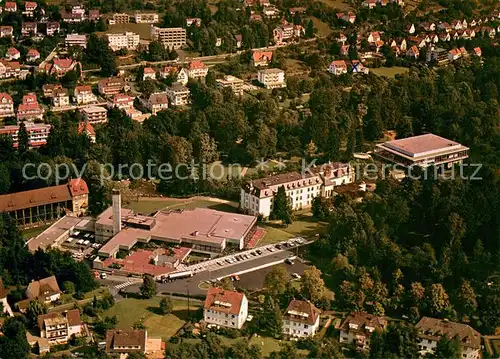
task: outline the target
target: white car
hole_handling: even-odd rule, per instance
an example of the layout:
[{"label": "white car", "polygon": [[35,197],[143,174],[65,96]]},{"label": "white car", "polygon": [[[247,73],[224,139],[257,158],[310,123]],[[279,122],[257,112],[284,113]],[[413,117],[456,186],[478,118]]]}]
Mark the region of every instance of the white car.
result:
[{"label": "white car", "polygon": [[292,273],[292,277],[295,279],[299,279],[302,277],[297,273]]}]

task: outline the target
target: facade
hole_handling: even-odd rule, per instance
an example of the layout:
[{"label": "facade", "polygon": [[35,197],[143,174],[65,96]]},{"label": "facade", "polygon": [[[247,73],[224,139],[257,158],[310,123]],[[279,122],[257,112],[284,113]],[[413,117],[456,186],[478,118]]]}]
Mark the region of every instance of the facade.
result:
[{"label": "facade", "polygon": [[10,47],[7,51],[6,55],[6,59],[9,61],[17,60],[20,59],[21,56],[20,51],[13,47]]},{"label": "facade", "polygon": [[106,353],[113,354],[117,354],[121,357],[126,357],[128,354],[133,352],[146,353],[147,331],[143,330],[138,330],[133,329],[129,330],[108,330],[106,333]]},{"label": "facade", "polygon": [[244,80],[238,78],[231,75],[225,75],[222,79],[218,79],[216,80],[216,84],[218,88],[231,88],[232,91],[237,95],[242,95],[243,93]]},{"label": "facade", "polygon": [[443,65],[448,63],[449,61],[448,54],[447,50],[446,50],[442,48],[436,48],[432,47],[434,48],[429,49],[427,53],[426,60],[428,62],[434,62],[438,65]]},{"label": "facade", "polygon": [[82,114],[85,121],[93,125],[96,124],[103,123],[107,122],[107,111],[104,107],[96,106],[88,106],[90,107],[85,107],[80,110]]},{"label": "facade", "polygon": [[293,38],[294,34],[294,26],[292,25],[280,25],[273,30],[273,37],[276,43],[280,44],[284,41]]},{"label": "facade", "polygon": [[118,77],[114,77],[112,78],[104,79],[99,81],[98,86],[99,93],[103,95],[114,95],[119,93],[125,90],[127,86],[126,87],[125,80],[122,78]]},{"label": "facade", "polygon": [[137,12],[133,15],[136,23],[141,23],[154,24],[159,22],[159,15],[156,13],[145,13]]},{"label": "facade", "polygon": [[58,107],[62,107],[69,106],[70,102],[68,91],[67,89],[61,88],[60,89],[56,89],[53,93],[52,100],[53,106]]},{"label": "facade", "polygon": [[248,314],[248,301],[246,297],[243,293],[212,287],[208,290],[204,305],[204,322],[224,327],[240,329],[246,321]]},{"label": "facade", "polygon": [[48,340],[50,346],[62,344],[66,344],[72,336],[81,336],[84,332],[84,326],[81,321],[79,309],[73,309],[65,312],[54,312],[47,314],[39,315],[37,320],[40,331],[40,337]]},{"label": "facade", "polygon": [[65,39],[65,46],[67,47],[76,46],[84,48],[88,47],[87,46],[87,35],[81,34],[68,34]]},{"label": "facade", "polygon": [[377,145],[374,153],[380,157],[390,162],[395,163],[404,167],[410,167],[415,165],[424,168],[431,166],[442,166],[449,168],[456,164],[462,163],[464,159],[468,158],[468,148],[458,143],[430,133],[392,141]]},{"label": "facade", "polygon": [[198,60],[194,60],[189,63],[187,69],[189,78],[195,78],[193,79],[201,78],[205,78],[208,72],[208,67],[203,62]]},{"label": "facade", "polygon": [[11,26],[0,26],[0,37],[12,37],[13,35],[13,27]]},{"label": "facade", "polygon": [[37,31],[37,23],[35,22],[25,22],[22,24],[21,31],[21,35],[24,36],[36,35]]},{"label": "facade", "polygon": [[76,86],[74,93],[75,102],[79,105],[84,105],[93,103],[97,102],[97,97],[92,91],[91,87],[88,85],[84,85],[80,86]]},{"label": "facade", "polygon": [[362,312],[356,312],[348,315],[344,320],[340,328],[340,337],[339,342],[342,344],[355,344],[356,348],[361,351],[370,349],[370,337],[374,331],[381,331],[385,330],[388,324],[385,319],[369,314]]},{"label": "facade", "polygon": [[27,74],[25,72],[21,71],[21,66],[19,62],[15,61],[11,61],[11,62],[4,60],[0,60],[0,78],[23,78],[23,74]]},{"label": "facade", "polygon": [[144,81],[148,79],[155,80],[156,78],[156,73],[153,68],[149,67],[145,67],[143,73],[143,81]]},{"label": "facade", "polygon": [[257,76],[258,81],[267,89],[282,88],[286,87],[285,76],[285,72],[280,69],[273,68],[269,69],[259,70]]},{"label": "facade", "polygon": [[269,51],[254,51],[252,55],[252,57],[251,61],[253,66],[256,67],[264,66],[268,66],[272,60],[273,54],[273,52]]},{"label": "facade", "polygon": [[159,40],[166,48],[175,49],[183,48],[186,44],[186,30],[182,28],[160,28],[155,26],[151,26],[150,30],[151,34],[151,38],[154,40]]},{"label": "facade", "polygon": [[113,51],[116,51],[124,48],[128,50],[134,50],[138,47],[140,39],[139,35],[132,32],[127,32],[123,33],[115,33],[106,35],[108,40],[109,45]]},{"label": "facade", "polygon": [[[35,124],[31,122],[25,122],[25,125],[28,136],[28,143],[30,147],[38,147],[46,144],[47,140],[49,134],[51,129],[51,125],[47,124]],[[19,146],[18,145],[19,125],[10,125],[8,126],[0,127],[0,135],[8,135],[12,137],[13,145],[15,147]]]},{"label": "facade", "polygon": [[175,106],[181,106],[186,105],[189,103],[190,99],[190,93],[189,89],[181,84],[177,83],[174,83],[174,84],[166,89],[166,93],[168,97],[170,104],[174,105]]},{"label": "facade", "polygon": [[349,164],[339,163],[330,163],[312,169],[303,175],[297,172],[291,172],[267,177],[252,181],[244,185],[241,190],[240,199],[240,206],[242,210],[254,215],[261,215],[265,218],[268,218],[272,210],[274,195],[278,190],[279,187],[283,186],[287,195],[290,199],[292,207],[295,210],[311,207],[313,199],[318,196],[329,198],[333,196],[335,187],[345,184],[353,183],[355,179],[354,169]]},{"label": "facade", "polygon": [[77,132],[81,134],[85,134],[93,144],[96,142],[96,134],[94,129],[92,125],[87,121],[83,121],[78,124]]},{"label": "facade", "polygon": [[37,299],[45,303],[49,304],[59,300],[61,296],[61,291],[59,287],[55,276],[51,276],[38,281],[34,281],[30,282],[26,291],[26,295],[27,299],[32,300]]},{"label": "facade", "polygon": [[39,104],[38,104],[36,95],[33,92],[24,96],[22,102],[18,107],[17,118],[19,120],[36,120],[34,119],[43,120],[44,108]]},{"label": "facade", "polygon": [[4,7],[4,11],[9,12],[17,12],[17,3],[15,2],[6,2]]},{"label": "facade", "polygon": [[78,216],[85,214],[88,208],[88,188],[84,180],[80,179],[72,179],[66,184],[27,191],[8,194],[0,196],[0,213],[8,213],[22,226],[43,222],[45,223],[59,218],[64,215],[69,211]]},{"label": "facade", "polygon": [[113,21],[112,23],[110,19],[110,24],[122,24],[129,23],[130,21],[130,17],[128,14],[122,13],[115,13],[114,15],[113,13],[113,17],[112,21]]},{"label": "facade", "polygon": [[165,93],[153,93],[146,99],[145,99],[141,97],[140,100],[143,105],[150,111],[151,111],[153,115],[155,115],[160,111],[164,110],[168,108],[168,102],[169,104],[168,95]]},{"label": "facade", "polygon": [[48,22],[46,26],[46,35],[48,36],[52,36],[60,31],[60,23],[58,22]]},{"label": "facade", "polygon": [[200,27],[202,23],[202,22],[201,18],[187,18],[186,21],[186,26],[188,27],[194,24],[196,25],[194,26]]},{"label": "facade", "polygon": [[113,100],[112,107],[115,107],[121,110],[127,109],[129,108],[133,108],[134,104],[134,98],[130,96],[123,94],[114,94]]},{"label": "facade", "polygon": [[9,94],[5,93],[0,93],[0,118],[10,117],[14,117],[15,116],[14,109],[14,102],[12,98]]},{"label": "facade", "polygon": [[461,351],[461,357],[465,359],[477,359],[481,358],[481,336],[478,332],[468,325],[449,321],[445,319],[440,319],[427,317],[423,317],[416,325],[418,339],[417,340],[419,352],[421,356],[432,355],[441,337],[445,336],[449,338],[456,338],[459,340]]},{"label": "facade", "polygon": [[311,303],[307,301],[296,300],[294,299],[289,304],[283,316],[283,333],[287,336],[300,338],[311,337],[315,335],[319,328],[320,311]]},{"label": "facade", "polygon": [[189,81],[189,77],[188,70],[185,68],[181,68],[181,69],[177,74],[177,82],[183,85],[184,86],[186,86]]}]

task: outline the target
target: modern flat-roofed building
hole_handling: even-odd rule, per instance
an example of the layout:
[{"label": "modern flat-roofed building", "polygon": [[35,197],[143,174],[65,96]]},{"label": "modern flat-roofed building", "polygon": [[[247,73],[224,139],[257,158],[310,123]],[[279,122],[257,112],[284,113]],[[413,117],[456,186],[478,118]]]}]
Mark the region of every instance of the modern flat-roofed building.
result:
[{"label": "modern flat-roofed building", "polygon": [[99,106],[88,106],[90,107],[85,107],[80,110],[83,116],[84,120],[93,125],[96,124],[103,123],[107,122],[107,112],[106,108]]},{"label": "modern flat-roofed building", "polygon": [[175,83],[171,86],[166,88],[166,93],[169,99],[171,105],[180,106],[186,105],[189,103],[190,93],[189,89],[181,84],[179,83]]},{"label": "modern flat-roofed building", "polygon": [[329,163],[311,169],[311,171],[303,174],[296,172],[289,172],[254,180],[242,186],[240,197],[240,205],[242,210],[254,215],[261,215],[267,219],[272,211],[274,196],[279,187],[283,186],[288,197],[290,198],[293,210],[298,210],[311,207],[314,198],[319,196],[329,198],[333,196],[335,187],[345,184],[353,183],[355,179],[354,169],[349,164],[339,163]]},{"label": "modern flat-roofed building", "polygon": [[448,169],[455,164],[461,163],[464,159],[468,158],[468,148],[454,141],[429,133],[427,134],[416,136],[390,141],[376,145],[375,154],[388,161],[407,167],[416,165],[424,168],[430,166],[444,166]]},{"label": "modern flat-roofed building", "polygon": [[76,46],[84,48],[88,47],[87,46],[87,35],[83,34],[68,34],[65,39],[65,46],[67,47]]},{"label": "modern flat-roofed building", "polygon": [[243,80],[238,78],[231,75],[226,75],[221,79],[217,79],[216,82],[218,88],[231,88],[232,91],[237,95],[242,95],[243,93],[243,88],[244,82]]},{"label": "modern flat-roofed building", "polygon": [[339,342],[342,344],[354,344],[358,350],[369,350],[370,346],[370,337],[374,331],[381,331],[385,330],[388,324],[387,320],[364,312],[356,312],[348,315],[341,324],[340,331],[340,337]]},{"label": "modern flat-roofed building", "polygon": [[258,70],[258,81],[267,89],[281,88],[286,87],[285,77],[285,73],[282,69],[272,68],[270,69]]},{"label": "modern flat-roofed building", "polygon": [[180,27],[176,28],[160,28],[155,26],[151,26],[150,31],[152,39],[160,41],[166,48],[175,49],[183,48],[186,44],[186,29]]},{"label": "modern flat-roofed building", "polygon": [[246,321],[248,314],[248,301],[245,294],[220,288],[211,287],[207,292],[207,293],[204,305],[204,322],[230,328],[240,329]]},{"label": "modern flat-roofed building", "polygon": [[312,337],[317,333],[319,327],[320,311],[311,303],[307,301],[296,300],[294,299],[289,304],[283,316],[283,332],[286,336],[299,338]]},{"label": "modern flat-roofed building", "polygon": [[127,32],[123,33],[110,33],[106,35],[107,37],[110,48],[114,51],[116,51],[124,48],[130,50],[134,50],[138,47],[140,40],[140,36],[132,32]]},{"label": "modern flat-roofed building", "polygon": [[427,317],[423,317],[416,325],[417,335],[417,341],[419,353],[422,357],[433,354],[441,337],[456,338],[459,343],[461,351],[461,357],[467,359],[477,359],[481,358],[481,334],[468,325],[449,321],[445,319],[440,319]]},{"label": "modern flat-roofed building", "polygon": [[150,13],[136,12],[134,15],[135,22],[138,23],[143,23],[154,24],[159,22],[159,15],[156,13]]},{"label": "modern flat-roofed building", "polygon": [[130,21],[130,15],[123,13],[114,13],[113,16],[112,23],[110,20],[110,24],[122,24],[129,23]]},{"label": "modern flat-roofed building", "polygon": [[[28,142],[30,147],[38,147],[46,144],[48,136],[50,132],[52,126],[49,124],[37,124],[30,122],[25,122],[26,130],[28,134]],[[0,135],[8,135],[12,137],[13,145],[15,147],[19,146],[18,145],[19,125],[7,125],[9,126],[0,127]]]}]

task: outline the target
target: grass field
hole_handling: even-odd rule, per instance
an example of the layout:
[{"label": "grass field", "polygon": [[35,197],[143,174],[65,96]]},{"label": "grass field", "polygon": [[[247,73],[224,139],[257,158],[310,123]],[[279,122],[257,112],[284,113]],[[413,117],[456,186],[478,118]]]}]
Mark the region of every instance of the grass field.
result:
[{"label": "grass field", "polygon": [[222,203],[206,200],[191,200],[188,198],[184,200],[167,199],[155,200],[141,200],[138,202],[131,202],[123,206],[140,213],[144,213],[148,214],[159,210],[163,210],[205,208],[209,208],[229,212],[236,212],[237,208],[237,203]]},{"label": "grass field", "polygon": [[[149,337],[160,337],[167,340],[172,336],[176,334],[179,329],[184,325],[187,319],[188,313],[187,301],[179,300],[173,300],[174,310],[172,314],[164,315],[159,314],[158,309],[161,297],[155,297],[151,299],[125,299],[117,303],[102,315],[107,316],[112,316],[116,315],[118,319],[117,329],[130,329],[136,323],[141,322],[146,326]],[[192,312],[196,311],[201,304],[191,301],[190,308]]]},{"label": "grass field", "polygon": [[332,30],[328,24],[315,17],[311,17],[307,19],[311,19],[313,22],[314,27],[318,30],[318,36],[321,37],[326,37],[331,34],[333,30]]},{"label": "grass field", "polygon": [[403,74],[407,73],[410,69],[403,67],[393,67],[389,68],[385,67],[381,67],[379,68],[371,68],[370,71],[375,74],[379,76],[390,77],[394,77],[399,74]]},{"label": "grass field", "polygon": [[[260,337],[254,337],[250,340],[250,344],[255,344],[260,347],[262,351],[263,357],[268,357],[274,351],[279,351],[281,348],[281,343],[286,342],[268,337],[264,337],[258,336]],[[309,352],[306,350],[298,350],[298,354],[306,356]]]},{"label": "grass field", "polygon": [[323,3],[335,9],[338,9],[342,11],[352,10],[352,7],[347,3],[342,0],[319,0]]},{"label": "grass field", "polygon": [[42,227],[33,228],[22,231],[22,235],[25,240],[27,240],[38,235],[48,228],[48,226],[40,226]]},{"label": "grass field", "polygon": [[327,232],[327,223],[315,221],[310,214],[302,213],[298,212],[295,216],[294,222],[286,227],[282,226],[280,222],[269,222],[260,224],[260,226],[266,230],[264,238],[258,243],[263,244],[276,243],[284,240],[300,236],[306,238],[314,238],[317,234],[321,234]]}]

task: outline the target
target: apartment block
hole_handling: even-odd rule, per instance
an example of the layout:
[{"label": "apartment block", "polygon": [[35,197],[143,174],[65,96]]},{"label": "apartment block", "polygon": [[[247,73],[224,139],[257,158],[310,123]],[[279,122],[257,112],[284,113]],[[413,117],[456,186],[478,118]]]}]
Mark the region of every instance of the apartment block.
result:
[{"label": "apartment block", "polygon": [[52,103],[54,107],[62,107],[69,106],[70,102],[68,91],[68,90],[63,88],[59,88],[59,89],[54,90],[52,98]]},{"label": "apartment block", "polygon": [[75,102],[79,105],[84,105],[93,103],[97,102],[97,97],[92,91],[91,87],[88,85],[84,85],[80,86],[76,86],[74,93]]},{"label": "apartment block", "polygon": [[142,98],[142,96],[139,100],[143,105],[145,107],[155,115],[160,111],[164,110],[168,108],[168,102],[169,104],[168,95],[165,93],[153,93],[147,98]]},{"label": "apartment block", "polygon": [[159,15],[156,13],[146,13],[136,12],[134,15],[134,19],[136,23],[143,23],[154,24],[159,22]]},{"label": "apartment block", "polygon": [[23,96],[22,103],[18,106],[17,119],[20,120],[36,120],[34,119],[43,120],[44,108],[38,103],[36,95],[34,93],[30,93]]},{"label": "apartment block", "polygon": [[14,109],[14,102],[12,98],[9,94],[5,93],[0,93],[0,118],[10,117],[14,117],[15,116]]},{"label": "apartment block", "polygon": [[99,81],[98,86],[99,93],[103,95],[114,95],[123,91],[127,88],[127,86],[124,79],[119,77],[115,77],[111,78],[105,79]]},{"label": "apartment block", "polygon": [[107,37],[110,48],[114,51],[116,51],[124,48],[128,50],[134,50],[138,47],[140,39],[139,35],[132,32],[124,32],[126,33],[121,33],[107,34]]},{"label": "apartment block", "polygon": [[130,15],[123,13],[116,13],[114,14],[113,15],[113,19],[109,21],[111,25],[112,24],[122,24],[129,23],[130,21]]},{"label": "apartment block", "polygon": [[186,30],[183,28],[160,28],[155,26],[151,26],[150,30],[152,39],[160,41],[166,48],[171,48],[176,49],[181,48],[186,45]]},{"label": "apartment block", "polygon": [[216,80],[216,84],[218,88],[231,88],[232,91],[237,95],[242,95],[243,93],[243,88],[244,82],[243,80],[238,78],[231,75],[225,75],[222,79],[218,79]]},{"label": "apartment block", "polygon": [[81,109],[80,110],[85,121],[93,125],[96,124],[103,123],[107,122],[107,112],[106,108],[99,106],[88,106],[90,107],[85,107]]},{"label": "apartment block", "polygon": [[174,84],[166,89],[166,93],[169,99],[170,104],[177,106],[187,105],[189,103],[190,93],[189,89],[181,84],[177,83],[174,83]]},{"label": "apartment block", "polygon": [[76,46],[84,48],[88,47],[87,46],[87,35],[81,34],[68,34],[65,39],[65,46],[67,47]]},{"label": "apartment block", "polygon": [[289,304],[283,316],[283,333],[289,337],[302,338],[314,336],[317,332],[319,327],[320,311],[311,303],[307,301],[296,300],[294,299]]},{"label": "apartment block", "polygon": [[40,337],[48,340],[50,346],[62,344],[66,344],[72,335],[81,336],[84,332],[84,326],[81,321],[79,309],[73,309],[66,312],[54,312],[38,316],[38,326],[40,330]]},{"label": "apartment block", "polygon": [[[26,129],[28,134],[28,138],[30,147],[37,147],[46,144],[49,133],[50,133],[51,125],[47,124],[36,124],[29,122],[25,122]],[[13,142],[13,146],[16,147],[18,146],[18,141],[19,125],[10,125],[8,126],[0,127],[0,135],[7,135],[11,136]]]},{"label": "apartment block", "polygon": [[285,72],[280,69],[273,68],[271,69],[258,70],[258,81],[267,89],[282,88],[286,87],[285,76]]}]

